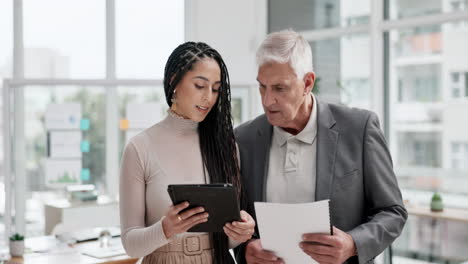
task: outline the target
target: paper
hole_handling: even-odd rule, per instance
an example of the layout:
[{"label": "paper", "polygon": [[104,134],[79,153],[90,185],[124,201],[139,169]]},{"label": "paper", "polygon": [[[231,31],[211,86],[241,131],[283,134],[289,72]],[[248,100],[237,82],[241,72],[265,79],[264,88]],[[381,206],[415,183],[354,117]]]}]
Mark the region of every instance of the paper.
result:
[{"label": "paper", "polygon": [[80,249],[81,253],[95,258],[101,258],[99,259],[118,256],[126,254],[125,249],[124,249],[120,238],[114,238],[110,240],[110,245],[107,247],[100,247],[99,242],[91,243],[88,244],[87,247]]},{"label": "paper", "polygon": [[50,158],[81,158],[82,154],[80,150],[80,145],[82,138],[81,131],[50,131]]},{"label": "paper", "polygon": [[46,185],[50,187],[63,187],[72,184],[77,184],[81,183],[80,176],[81,171],[82,167],[82,163],[81,159],[66,159],[62,160],[50,159],[45,159],[45,173]]},{"label": "paper", "polygon": [[60,130],[69,129],[80,129],[81,117],[81,105],[77,103],[71,103],[67,104],[48,104],[45,115],[45,125],[48,130],[52,130],[56,129]]},{"label": "paper", "polygon": [[261,240],[262,245],[264,249],[274,252],[278,257],[282,258],[285,263],[318,263],[303,252],[299,245],[302,240],[302,235],[308,233],[317,233],[330,234],[331,224],[330,226],[329,203],[329,199],[312,203],[290,204],[270,203],[256,202],[254,203]]}]

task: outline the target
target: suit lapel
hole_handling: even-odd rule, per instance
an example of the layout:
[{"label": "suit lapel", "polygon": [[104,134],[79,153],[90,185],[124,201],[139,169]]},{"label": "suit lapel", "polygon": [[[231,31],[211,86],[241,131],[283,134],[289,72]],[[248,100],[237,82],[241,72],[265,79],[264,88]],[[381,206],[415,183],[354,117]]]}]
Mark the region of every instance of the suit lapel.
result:
[{"label": "suit lapel", "polygon": [[332,187],[334,172],[336,152],[339,136],[339,132],[333,128],[336,122],[330,109],[328,104],[320,102],[316,99],[318,112],[317,117],[318,126],[317,127],[317,138],[316,173],[316,188],[315,197],[316,201],[327,199],[330,199]]},{"label": "suit lapel", "polygon": [[255,186],[255,193],[258,194],[255,198],[256,201],[266,201],[266,180],[268,172],[269,160],[269,154],[272,136],[272,125],[268,123],[266,116],[265,115],[261,124],[258,128],[256,136],[258,144],[255,150],[256,154],[255,157],[258,158],[258,162],[255,163],[257,177],[254,178],[258,180]]}]

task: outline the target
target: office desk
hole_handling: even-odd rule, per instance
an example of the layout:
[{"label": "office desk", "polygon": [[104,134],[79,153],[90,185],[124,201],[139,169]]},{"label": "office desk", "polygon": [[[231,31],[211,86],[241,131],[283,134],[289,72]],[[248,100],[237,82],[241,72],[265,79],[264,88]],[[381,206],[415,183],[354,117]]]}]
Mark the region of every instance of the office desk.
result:
[{"label": "office desk", "polygon": [[[84,228],[88,228],[106,226],[119,226],[119,205],[117,201],[104,196],[99,196],[97,201],[79,202],[71,202],[67,200],[57,200],[46,203],[44,208],[45,212],[45,229],[46,235],[68,232]],[[60,230],[52,231],[59,225]]]},{"label": "office desk", "polygon": [[444,260],[448,260],[456,262],[460,262],[468,259],[468,253],[465,248],[468,244],[468,237],[465,236],[468,229],[468,210],[452,208],[445,208],[440,212],[434,212],[430,210],[429,206],[423,206],[411,204],[406,204],[405,206],[409,214],[410,218],[407,224],[410,231],[408,234],[409,241],[406,249],[422,256],[428,256],[427,260],[431,262],[438,258]]},{"label": "office desk", "polygon": [[[15,257],[6,263],[11,264],[61,264],[65,263],[70,264],[133,264],[137,262],[138,258],[132,258],[126,255],[123,255],[105,258],[94,258],[80,253],[81,250],[91,247],[99,247],[99,243],[96,241],[80,243],[70,246],[62,245],[58,247],[59,243],[53,236],[44,236],[46,237],[41,237],[26,239],[26,248],[34,252],[27,253],[22,257]],[[51,250],[45,250],[48,248],[54,248]]]},{"label": "office desk", "polygon": [[408,214],[421,217],[429,217],[435,219],[447,220],[468,223],[468,210],[459,209],[451,208],[446,208],[440,212],[432,212],[428,206],[420,206],[408,204],[407,203],[406,207]]}]

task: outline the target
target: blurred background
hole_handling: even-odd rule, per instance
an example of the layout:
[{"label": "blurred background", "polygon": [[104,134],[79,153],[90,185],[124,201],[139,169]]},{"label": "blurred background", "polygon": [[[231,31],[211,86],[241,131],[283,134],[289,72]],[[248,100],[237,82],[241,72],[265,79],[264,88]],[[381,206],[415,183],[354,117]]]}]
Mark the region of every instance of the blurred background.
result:
[{"label": "blurred background", "polygon": [[[121,152],[129,138],[163,118],[167,109],[162,84],[164,65],[170,53],[177,45],[189,40],[206,42],[218,50],[225,59],[231,78],[234,125],[238,125],[262,113],[256,79],[255,51],[267,33],[290,28],[301,32],[311,44],[317,81],[314,92],[321,99],[374,111],[379,115],[393,159],[395,170],[410,216],[402,236],[378,259],[382,263],[462,263],[468,259],[468,0],[238,0],[234,1],[204,0],[80,0],[0,0],[0,128],[0,168],[0,248],[7,247],[8,236],[15,231],[31,237],[53,234],[60,227],[66,230],[99,226],[118,226],[118,181]],[[434,214],[428,209],[434,192],[441,195],[445,208],[444,213]],[[87,186],[86,196],[78,196],[69,188],[74,185]]]}]

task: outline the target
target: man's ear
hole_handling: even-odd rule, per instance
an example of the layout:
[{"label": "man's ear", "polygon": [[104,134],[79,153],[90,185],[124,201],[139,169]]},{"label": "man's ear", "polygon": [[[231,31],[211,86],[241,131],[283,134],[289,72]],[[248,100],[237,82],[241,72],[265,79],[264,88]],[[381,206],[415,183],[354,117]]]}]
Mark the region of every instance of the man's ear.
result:
[{"label": "man's ear", "polygon": [[303,91],[307,94],[311,93],[312,89],[313,90],[315,83],[315,81],[316,77],[314,72],[308,72],[304,75],[304,79],[305,87],[304,86],[305,91]]}]

